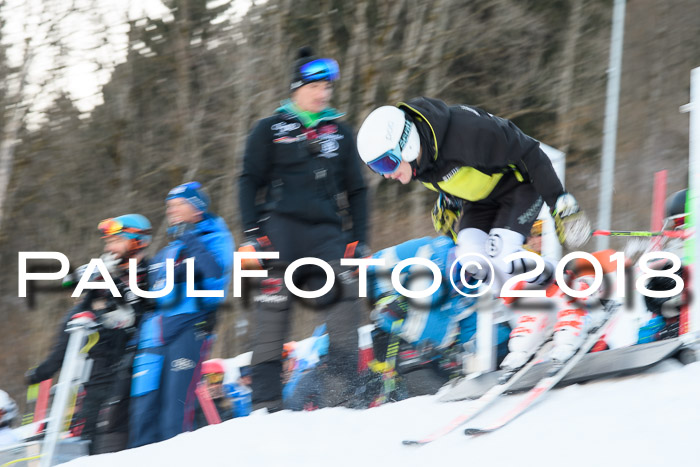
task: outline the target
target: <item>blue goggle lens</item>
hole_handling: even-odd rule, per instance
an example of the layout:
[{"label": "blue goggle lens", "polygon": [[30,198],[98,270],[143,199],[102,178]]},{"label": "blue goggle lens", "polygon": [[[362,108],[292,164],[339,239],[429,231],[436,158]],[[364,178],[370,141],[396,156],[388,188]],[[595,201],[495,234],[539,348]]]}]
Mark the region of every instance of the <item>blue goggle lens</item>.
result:
[{"label": "blue goggle lens", "polygon": [[314,60],[301,66],[300,71],[303,82],[308,82],[324,80],[334,81],[339,78],[339,67],[337,62],[332,59],[323,58],[321,59]]},{"label": "blue goggle lens", "polygon": [[381,175],[389,174],[395,172],[398,168],[401,162],[401,157],[395,154],[394,149],[386,152],[380,156],[376,159],[372,161],[367,164],[370,169],[377,173]]}]

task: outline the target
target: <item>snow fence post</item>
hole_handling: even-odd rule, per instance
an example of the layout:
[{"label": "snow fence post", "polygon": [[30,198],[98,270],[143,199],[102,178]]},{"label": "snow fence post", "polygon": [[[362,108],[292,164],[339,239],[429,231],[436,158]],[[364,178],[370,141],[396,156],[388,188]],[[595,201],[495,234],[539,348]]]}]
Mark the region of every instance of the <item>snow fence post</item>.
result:
[{"label": "snow fence post", "polygon": [[700,289],[700,276],[698,269],[694,264],[697,259],[696,246],[698,242],[697,221],[696,217],[700,211],[700,73],[700,66],[691,70],[690,89],[690,103],[679,108],[681,112],[690,112],[689,137],[689,179],[688,194],[686,204],[686,211],[689,215],[686,220],[687,228],[691,230],[691,235],[684,244],[684,260],[690,274],[690,284],[691,300],[688,306],[687,318],[681,322],[680,333],[697,333],[700,329],[700,301],[692,294],[697,294]]}]

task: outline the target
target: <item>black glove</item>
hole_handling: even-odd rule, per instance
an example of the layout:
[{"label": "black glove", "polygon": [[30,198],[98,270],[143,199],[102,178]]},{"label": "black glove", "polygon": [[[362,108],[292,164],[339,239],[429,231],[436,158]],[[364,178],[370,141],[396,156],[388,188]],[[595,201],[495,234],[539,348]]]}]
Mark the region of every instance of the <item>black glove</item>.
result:
[{"label": "black glove", "polygon": [[[260,234],[262,233],[258,227],[244,231],[244,233],[246,240],[238,249],[239,252],[259,252],[274,251],[271,243],[268,237]],[[243,269],[263,269],[264,265],[263,261],[258,259],[243,259],[241,265]]]}]

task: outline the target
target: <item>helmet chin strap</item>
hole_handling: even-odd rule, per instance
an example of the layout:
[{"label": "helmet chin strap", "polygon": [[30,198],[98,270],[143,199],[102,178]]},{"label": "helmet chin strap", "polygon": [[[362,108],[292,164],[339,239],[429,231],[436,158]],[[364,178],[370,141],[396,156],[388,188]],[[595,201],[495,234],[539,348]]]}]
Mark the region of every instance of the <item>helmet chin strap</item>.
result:
[{"label": "helmet chin strap", "polygon": [[418,162],[420,159],[420,155],[416,160],[412,161],[409,163],[411,167],[411,178],[412,180],[416,178],[418,169]]},{"label": "helmet chin strap", "polygon": [[422,159],[423,149],[423,141],[421,138],[421,141],[418,155],[415,160],[414,160],[409,163],[411,167],[412,171],[412,180],[417,178],[417,176],[420,171]]}]

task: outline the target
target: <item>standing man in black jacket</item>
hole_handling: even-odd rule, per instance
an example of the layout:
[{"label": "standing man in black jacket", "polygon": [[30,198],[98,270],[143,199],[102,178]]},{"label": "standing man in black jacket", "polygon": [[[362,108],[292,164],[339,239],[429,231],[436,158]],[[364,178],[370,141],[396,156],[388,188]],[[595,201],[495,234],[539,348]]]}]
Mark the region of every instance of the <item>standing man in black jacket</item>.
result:
[{"label": "standing man in black jacket", "polygon": [[[548,157],[541,149],[538,141],[528,136],[511,122],[476,107],[464,105],[448,105],[437,99],[420,97],[392,106],[384,106],[374,110],[363,123],[358,133],[358,149],[363,161],[375,172],[405,184],[415,179],[439,194],[432,216],[437,231],[452,235],[457,244],[457,256],[476,253],[482,256],[468,258],[484,264],[467,270],[474,278],[488,282],[494,279],[493,293],[498,297],[505,279],[536,268],[533,260],[524,258],[513,261],[504,260],[511,254],[523,251],[523,245],[544,203],[548,205],[555,221],[560,241],[573,249],[581,245],[590,237],[590,225],[574,196],[565,191]],[[507,368],[516,368],[522,365],[529,351],[530,339],[520,339],[515,330],[509,344],[511,352],[501,366]],[[544,259],[545,267],[537,276],[528,278],[532,284],[546,285],[554,279],[554,265]],[[558,326],[558,336],[585,337],[583,317],[577,316],[582,322],[574,333],[561,332],[566,326]],[[562,360],[568,358],[576,343],[568,342],[555,350]],[[559,313],[567,324],[575,320],[565,313]],[[522,352],[518,342],[528,342]],[[528,316],[523,316],[524,322],[532,322]]]},{"label": "standing man in black jacket", "polygon": [[[239,185],[240,209],[248,245],[280,252],[280,264],[272,267],[254,295],[256,306],[256,335],[253,351],[252,387],[254,408],[265,406],[271,411],[281,407],[282,348],[289,326],[290,294],[283,282],[284,266],[299,258],[312,257],[326,261],[339,273],[339,259],[346,255],[346,245],[357,242],[357,254],[365,255],[367,214],[366,192],[353,135],[349,127],[337,120],[344,115],[329,106],[335,80],[339,78],[338,65],[333,59],[313,57],[309,48],[302,48],[294,65],[290,96],[272,116],[258,121],[248,138]],[[359,323],[360,303],[350,292],[357,298],[357,284],[350,275],[341,273],[336,281],[344,290],[329,292],[313,304],[326,314],[330,345],[324,388],[324,405],[341,404],[350,397],[357,371],[357,327]],[[317,291],[325,282],[325,275],[317,266],[307,266],[297,270],[295,286]]]}]

